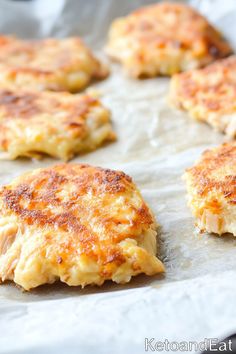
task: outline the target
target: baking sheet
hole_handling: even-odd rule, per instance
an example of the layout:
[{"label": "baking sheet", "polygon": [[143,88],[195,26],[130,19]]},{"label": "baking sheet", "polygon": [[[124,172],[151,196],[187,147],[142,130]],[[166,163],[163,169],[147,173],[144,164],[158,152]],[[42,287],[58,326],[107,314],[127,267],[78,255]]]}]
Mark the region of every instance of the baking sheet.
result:
[{"label": "baking sheet", "polygon": [[[131,175],[154,212],[160,225],[161,255],[166,267],[166,277],[152,277],[138,276],[129,285],[121,286],[109,282],[102,287],[70,288],[62,284],[44,286],[29,293],[23,293],[10,284],[0,286],[0,353],[48,353],[124,353],[144,353],[144,338],[174,341],[192,340],[201,341],[205,338],[222,338],[236,330],[236,308],[235,303],[236,281],[236,239],[230,236],[222,238],[203,234],[199,235],[194,228],[192,217],[186,205],[184,184],[181,177],[186,167],[191,166],[203,150],[225,141],[226,137],[215,132],[209,126],[191,121],[188,116],[169,107],[167,98],[169,79],[159,78],[137,81],[126,78],[119,65],[111,64],[112,73],[108,79],[93,86],[100,92],[102,101],[111,109],[115,130],[118,136],[118,141],[74,160],[122,170]],[[55,1],[39,0],[28,3],[0,0],[0,32],[16,34],[23,37],[34,37],[80,35],[104,58],[101,50],[109,24],[113,18],[123,15],[136,8],[151,1],[134,0],[130,1],[120,0],[59,0]],[[201,0],[191,2],[216,23],[236,48],[236,4],[234,0]],[[1,161],[0,172],[0,184],[6,183],[23,172],[36,168],[52,165],[56,161],[48,158],[41,161],[18,160],[13,162]]]}]

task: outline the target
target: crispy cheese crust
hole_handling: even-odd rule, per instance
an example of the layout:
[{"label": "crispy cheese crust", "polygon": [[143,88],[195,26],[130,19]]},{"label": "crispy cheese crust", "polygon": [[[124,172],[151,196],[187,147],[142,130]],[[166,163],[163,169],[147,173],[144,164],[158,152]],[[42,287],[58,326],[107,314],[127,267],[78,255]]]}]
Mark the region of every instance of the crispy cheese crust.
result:
[{"label": "crispy cheese crust", "polygon": [[73,95],[69,93],[61,92],[40,92],[0,90],[0,150],[2,150],[0,157],[4,159],[14,159],[21,156],[36,157],[43,153],[65,160],[72,158],[77,153],[90,151],[96,148],[106,141],[110,141],[115,139],[115,135],[112,130],[110,119],[110,112],[96,99],[88,95]]},{"label": "crispy cheese crust", "polygon": [[209,24],[207,20],[192,8],[184,4],[163,2],[138,9],[126,17],[117,19],[111,25],[106,51],[111,57],[123,64],[128,74],[134,77],[150,77],[158,75],[171,75],[175,73],[204,66],[215,60],[229,55],[233,51],[228,43],[224,40],[219,32]]},{"label": "crispy cheese crust", "polygon": [[0,189],[0,277],[1,281],[12,280],[26,290],[33,288],[45,283],[51,283],[60,280],[71,286],[93,284],[102,285],[105,280],[112,280],[118,283],[125,283],[130,281],[131,277],[140,273],[151,275],[164,271],[163,264],[156,257],[156,224],[153,216],[130,177],[121,172],[86,165],[72,164],[61,164],[50,168],[35,170],[16,179],[10,184]]},{"label": "crispy cheese crust", "polygon": [[75,37],[63,39],[52,39],[52,38],[41,40],[28,41],[6,36],[0,36],[0,87],[17,88],[27,88],[40,90],[67,91],[76,92],[82,89],[89,84],[91,80],[105,78],[108,74],[108,69],[99,62],[81,40],[80,38]]},{"label": "crispy cheese crust", "polygon": [[221,235],[225,233],[231,233],[236,237],[236,142],[231,143],[227,143],[211,150],[207,150],[202,156],[195,166],[187,170],[184,176],[187,183],[188,197],[188,203],[196,220],[197,226],[203,231],[215,233]]},{"label": "crispy cheese crust", "polygon": [[189,112],[190,116],[197,120],[206,122],[217,130],[226,134],[232,137],[236,137],[236,107],[235,103],[236,97],[236,56],[233,56],[216,62],[203,69],[195,70],[180,74],[175,75],[171,80],[170,100],[175,106],[188,112]]}]

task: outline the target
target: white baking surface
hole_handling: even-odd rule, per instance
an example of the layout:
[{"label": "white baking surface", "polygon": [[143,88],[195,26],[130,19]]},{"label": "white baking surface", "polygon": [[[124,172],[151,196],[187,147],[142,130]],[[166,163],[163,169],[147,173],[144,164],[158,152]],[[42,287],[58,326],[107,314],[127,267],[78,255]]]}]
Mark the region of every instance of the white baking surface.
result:
[{"label": "white baking surface", "polygon": [[[131,175],[141,190],[144,197],[153,209],[160,224],[161,256],[166,266],[166,274],[163,278],[139,276],[126,286],[107,283],[104,287],[72,288],[60,284],[42,287],[29,293],[23,293],[12,284],[0,285],[0,354],[37,354],[112,353],[134,354],[144,353],[144,337],[173,341],[194,340],[201,341],[208,337],[222,338],[236,330],[236,308],[235,304],[236,282],[236,240],[232,237],[219,238],[211,235],[199,235],[194,228],[191,215],[186,205],[184,183],[180,180],[185,168],[192,165],[204,149],[214,146],[226,140],[225,136],[218,134],[206,125],[191,121],[188,116],[169,107],[166,97],[170,80],[162,78],[138,81],[126,78],[119,65],[112,65],[112,72],[108,79],[96,85],[103,101],[112,111],[114,128],[118,135],[118,141],[74,160],[122,170]],[[34,37],[80,35],[103,57],[101,50],[111,20],[151,1],[137,0],[51,0],[36,0],[32,3],[0,0],[0,32],[13,33],[26,38]],[[216,23],[236,48],[236,0],[192,0],[193,4]],[[37,162],[24,159],[11,162],[0,162],[0,184],[6,183],[24,171],[53,164],[54,160],[50,158]]]}]

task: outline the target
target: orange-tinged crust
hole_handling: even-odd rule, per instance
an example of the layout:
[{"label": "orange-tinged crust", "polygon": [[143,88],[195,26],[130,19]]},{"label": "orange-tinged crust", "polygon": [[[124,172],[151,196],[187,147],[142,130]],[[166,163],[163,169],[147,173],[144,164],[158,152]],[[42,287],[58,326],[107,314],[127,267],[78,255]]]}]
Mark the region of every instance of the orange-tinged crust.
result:
[{"label": "orange-tinged crust", "polygon": [[216,148],[206,151],[196,165],[186,171],[185,176],[188,192],[188,202],[193,214],[196,218],[197,224],[201,230],[221,234],[229,232],[236,236],[236,142],[226,143]]},{"label": "orange-tinged crust", "polygon": [[20,285],[27,290],[45,283],[52,283],[58,279],[70,285],[102,284],[105,280],[110,279],[118,283],[124,283],[129,281],[131,276],[143,273],[150,275],[165,271],[162,263],[155,257],[156,247],[156,224],[153,216],[130,177],[122,172],[84,165],[74,164],[62,164],[49,168],[36,170],[17,178],[9,185],[2,187],[0,194],[0,279],[5,280],[9,279]]},{"label": "orange-tinged crust", "polygon": [[203,69],[195,70],[180,74],[175,75],[171,80],[170,101],[178,108],[188,111],[191,116],[197,120],[206,122],[217,130],[226,134],[232,137],[236,137],[236,106],[235,102],[236,98],[236,56],[232,56],[226,59],[220,60],[210,65]]},{"label": "orange-tinged crust", "polygon": [[78,37],[74,37],[63,39],[53,39],[35,40],[28,41],[6,36],[0,36],[0,88],[15,88],[15,87],[41,90],[66,91],[76,92],[82,89],[86,86],[93,80],[105,78],[108,74],[108,70],[99,60],[94,57],[92,53]]},{"label": "orange-tinged crust", "polygon": [[108,55],[122,63],[129,74],[135,77],[150,77],[158,75],[171,75],[175,73],[204,66],[217,59],[227,56],[232,53],[231,47],[221,35],[205,18],[192,8],[184,4],[168,2],[164,2],[138,9],[126,17],[117,19],[112,24],[109,33],[108,43],[106,49]]},{"label": "orange-tinged crust", "polygon": [[2,158],[14,159],[20,156],[36,156],[43,153],[65,160],[72,158],[75,154],[92,150],[96,148],[104,142],[114,140],[115,136],[112,130],[110,119],[110,112],[96,99],[88,95],[74,95],[64,92],[41,92],[25,90],[0,90],[0,150],[2,150]]}]

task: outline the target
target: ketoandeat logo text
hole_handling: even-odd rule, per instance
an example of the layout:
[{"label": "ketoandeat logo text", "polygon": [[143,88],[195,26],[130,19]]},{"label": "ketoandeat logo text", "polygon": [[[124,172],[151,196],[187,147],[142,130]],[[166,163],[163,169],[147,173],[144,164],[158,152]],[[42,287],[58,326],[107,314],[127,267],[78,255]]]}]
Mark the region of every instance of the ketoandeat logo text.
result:
[{"label": "ketoandeat logo text", "polygon": [[202,342],[192,341],[183,341],[179,342],[175,341],[171,342],[166,339],[163,341],[159,341],[154,338],[145,338],[145,352],[160,352],[164,351],[175,352],[190,352],[194,351],[200,352],[208,350],[214,352],[228,352],[232,351],[232,341],[230,340],[220,342],[217,338],[205,338]]}]

